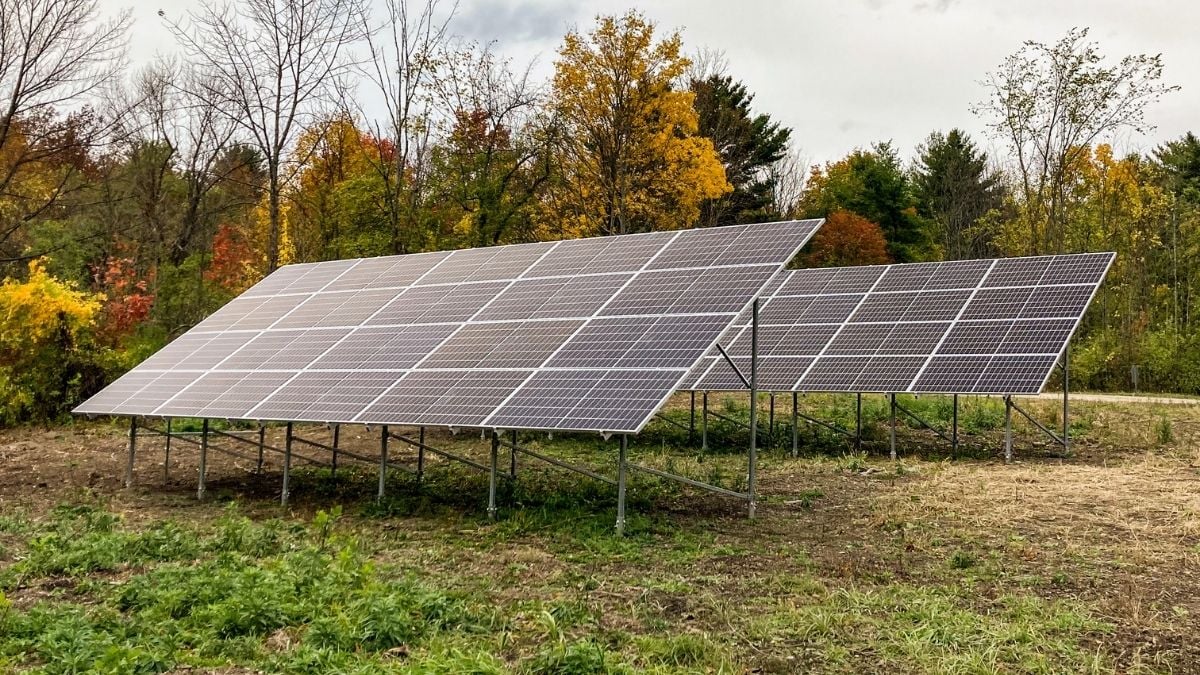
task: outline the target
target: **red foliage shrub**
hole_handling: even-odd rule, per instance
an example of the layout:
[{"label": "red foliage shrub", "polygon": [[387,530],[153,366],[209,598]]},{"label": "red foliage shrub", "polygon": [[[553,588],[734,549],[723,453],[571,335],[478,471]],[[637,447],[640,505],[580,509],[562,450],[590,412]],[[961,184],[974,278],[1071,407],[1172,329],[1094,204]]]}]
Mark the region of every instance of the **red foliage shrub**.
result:
[{"label": "red foliage shrub", "polygon": [[879,225],[851,212],[838,210],[829,214],[824,225],[811,240],[805,255],[806,267],[821,267],[887,264],[893,262],[887,251],[887,241]]}]

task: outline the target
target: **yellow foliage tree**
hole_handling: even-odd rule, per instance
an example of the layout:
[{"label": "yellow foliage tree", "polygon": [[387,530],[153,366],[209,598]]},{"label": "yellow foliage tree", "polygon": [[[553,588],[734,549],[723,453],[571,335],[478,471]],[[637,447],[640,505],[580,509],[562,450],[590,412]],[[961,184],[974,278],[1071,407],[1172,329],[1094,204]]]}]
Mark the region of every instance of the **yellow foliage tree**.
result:
[{"label": "yellow foliage tree", "polygon": [[33,417],[49,417],[72,399],[79,386],[79,363],[88,357],[78,348],[89,330],[94,327],[104,299],[102,295],[86,293],[50,275],[40,259],[30,262],[28,278],[24,281],[7,278],[0,286],[0,415],[9,423]]},{"label": "yellow foliage tree", "polygon": [[656,43],[653,24],[636,11],[619,17],[599,16],[596,27],[587,35],[568,32],[560,49],[553,79],[553,111],[559,123],[558,163],[559,173],[540,216],[539,228],[543,237],[558,238],[684,228],[696,223],[701,202],[731,192],[720,158],[709,139],[698,135],[698,120],[691,92],[674,88],[690,63],[681,53],[681,38],[677,32]]},{"label": "yellow foliage tree", "polygon": [[286,216],[290,261],[322,260],[332,241],[340,235],[345,216],[343,205],[337,200],[337,187],[345,180],[372,172],[366,135],[359,130],[351,116],[342,112],[305,129],[298,139],[295,155],[299,162],[295,183],[288,192],[288,212]]}]

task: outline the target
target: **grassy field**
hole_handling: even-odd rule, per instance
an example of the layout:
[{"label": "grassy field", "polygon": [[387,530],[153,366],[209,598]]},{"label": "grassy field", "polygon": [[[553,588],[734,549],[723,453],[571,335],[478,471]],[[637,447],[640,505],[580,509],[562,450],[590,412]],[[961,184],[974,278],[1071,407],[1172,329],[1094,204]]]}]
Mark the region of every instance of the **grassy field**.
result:
[{"label": "grassy field", "polygon": [[[279,461],[271,456],[265,475],[253,476],[251,462],[213,454],[207,499],[195,500],[196,451],[175,444],[169,481],[163,477],[161,441],[146,439],[138,458],[135,489],[122,490],[125,425],[105,423],[0,432],[0,672],[427,673],[1200,672],[1200,406],[1081,402],[1073,406],[1074,451],[1066,458],[1018,423],[1017,463],[999,462],[1003,406],[995,399],[964,399],[959,458],[928,431],[905,427],[900,434],[901,462],[887,460],[883,400],[866,399],[867,453],[856,454],[844,440],[805,424],[799,458],[790,458],[787,401],[781,401],[776,447],[761,452],[759,518],[748,522],[743,504],[639,475],[632,477],[627,537],[614,536],[615,488],[522,457],[516,483],[503,482],[497,522],[486,519],[487,476],[432,457],[423,486],[398,472],[389,479],[387,500],[376,504],[374,467],[319,469],[296,465],[290,507],[278,506]],[[738,489],[744,485],[744,434],[726,422],[710,424],[714,447],[702,455],[679,428],[658,421],[633,443],[632,459]],[[615,474],[615,444],[590,435],[523,438],[530,448]],[[801,401],[807,413],[850,426],[853,410],[845,398],[807,397]],[[479,435],[437,432],[430,443],[482,460],[489,450]],[[904,402],[938,425],[947,424],[949,400],[927,398]],[[346,427],[344,446],[367,455],[377,454],[377,433]],[[744,418],[747,401],[716,395],[713,409]],[[1057,423],[1058,404],[1042,400],[1027,404],[1045,421]],[[687,422],[686,397],[672,402],[671,418]],[[324,429],[304,428],[299,433],[325,440]],[[393,443],[394,458],[412,458]]]}]

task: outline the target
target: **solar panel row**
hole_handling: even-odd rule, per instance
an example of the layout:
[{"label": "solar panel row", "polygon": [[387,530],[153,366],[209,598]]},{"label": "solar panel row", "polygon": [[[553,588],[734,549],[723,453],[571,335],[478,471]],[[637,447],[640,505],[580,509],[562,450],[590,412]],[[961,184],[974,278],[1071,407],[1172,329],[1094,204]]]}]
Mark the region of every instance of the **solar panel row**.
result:
[{"label": "solar panel row", "polygon": [[276,271],[76,409],[80,413],[387,424],[636,432],[645,424],[696,361],[818,228],[822,221],[785,222],[294,265]]},{"label": "solar panel row", "polygon": [[[784,391],[883,392],[1026,394],[1040,391],[1111,264],[1113,253],[785,271],[772,285],[760,310],[759,376],[762,389]],[[691,371],[683,387],[698,390],[737,390],[745,387],[721,356],[712,351]],[[750,348],[749,316],[743,313],[721,340],[742,372],[748,372]]]}]

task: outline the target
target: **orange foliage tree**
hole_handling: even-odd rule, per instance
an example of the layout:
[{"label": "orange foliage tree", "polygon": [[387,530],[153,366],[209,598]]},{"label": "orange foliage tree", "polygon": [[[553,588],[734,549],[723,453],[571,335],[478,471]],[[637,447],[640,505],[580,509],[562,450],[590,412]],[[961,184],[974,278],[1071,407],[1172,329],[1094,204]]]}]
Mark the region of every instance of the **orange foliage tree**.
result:
[{"label": "orange foliage tree", "polygon": [[153,271],[148,278],[139,278],[135,258],[128,256],[114,255],[109,257],[101,269],[97,270],[97,281],[106,299],[103,306],[101,322],[103,328],[102,333],[107,339],[114,341],[132,332],[136,326],[148,318],[154,302],[154,295],[149,290],[149,281],[153,279]]},{"label": "orange foliage tree", "polygon": [[256,266],[259,256],[247,238],[235,225],[223,224],[218,229],[213,241],[213,255],[208,269],[203,272],[205,280],[235,294],[245,290],[260,277]]},{"label": "orange foliage tree", "polygon": [[893,262],[887,251],[887,242],[879,225],[851,212],[840,210],[829,214],[824,225],[813,238],[805,254],[806,266],[821,267],[886,264]]}]

